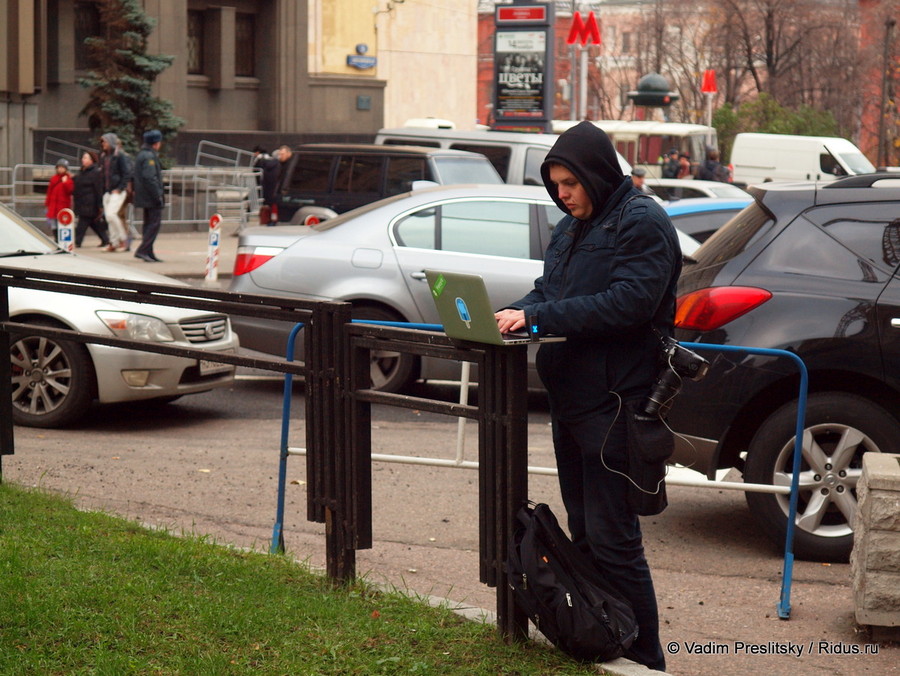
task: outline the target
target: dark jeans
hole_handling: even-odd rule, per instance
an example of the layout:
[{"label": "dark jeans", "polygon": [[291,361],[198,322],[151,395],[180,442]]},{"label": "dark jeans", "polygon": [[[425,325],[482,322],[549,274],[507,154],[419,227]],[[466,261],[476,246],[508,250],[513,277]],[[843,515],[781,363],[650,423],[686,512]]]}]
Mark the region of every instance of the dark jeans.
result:
[{"label": "dark jeans", "polygon": [[103,245],[109,245],[109,238],[108,229],[104,220],[99,217],[93,218],[91,217],[79,216],[77,222],[75,229],[75,243],[79,248],[82,244],[86,233],[89,227],[97,234]]},{"label": "dark jeans", "polygon": [[139,247],[136,251],[136,255],[154,256],[153,247],[161,226],[163,207],[152,207],[143,209],[144,218],[141,243]]},{"label": "dark jeans", "polygon": [[610,430],[613,415],[597,414],[576,422],[553,419],[553,436],[562,498],[567,511],[569,531],[575,544],[591,555],[600,570],[631,604],[639,625],[639,635],[626,654],[627,658],[657,670],[665,671],[665,659],[660,645],[657,603],[649,567],[645,557],[639,520],[627,504],[627,479],[609,470],[626,471],[626,430],[623,410]]}]

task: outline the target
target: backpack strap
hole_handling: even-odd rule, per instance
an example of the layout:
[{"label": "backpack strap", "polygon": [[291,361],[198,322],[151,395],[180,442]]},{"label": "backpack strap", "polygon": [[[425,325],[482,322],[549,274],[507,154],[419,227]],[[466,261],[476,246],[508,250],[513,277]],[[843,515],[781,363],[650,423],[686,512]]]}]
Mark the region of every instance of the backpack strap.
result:
[{"label": "backpack strap", "polygon": [[628,198],[624,204],[623,204],[618,216],[616,223],[616,228],[617,232],[625,213],[628,204],[637,199],[643,198],[652,199],[650,195],[642,194],[637,194],[639,195],[634,195]]}]

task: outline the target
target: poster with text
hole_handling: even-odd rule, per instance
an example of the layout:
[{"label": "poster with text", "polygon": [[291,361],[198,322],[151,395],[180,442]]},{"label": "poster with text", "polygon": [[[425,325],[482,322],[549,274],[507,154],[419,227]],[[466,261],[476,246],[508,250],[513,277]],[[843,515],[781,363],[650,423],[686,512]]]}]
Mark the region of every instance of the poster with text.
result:
[{"label": "poster with text", "polygon": [[526,119],[549,119],[545,110],[546,96],[545,80],[546,42],[546,31],[509,31],[496,32],[495,53],[496,103],[495,116],[498,121],[511,118]]}]

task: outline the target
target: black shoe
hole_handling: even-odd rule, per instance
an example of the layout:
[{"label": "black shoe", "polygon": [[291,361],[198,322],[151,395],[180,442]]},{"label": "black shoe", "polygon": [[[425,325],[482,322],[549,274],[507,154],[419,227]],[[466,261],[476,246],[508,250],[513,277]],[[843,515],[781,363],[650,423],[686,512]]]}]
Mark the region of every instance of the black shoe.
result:
[{"label": "black shoe", "polygon": [[145,261],[149,263],[158,262],[158,261],[149,255],[144,254],[140,253],[134,253],[134,257]]},{"label": "black shoe", "polygon": [[149,254],[149,257],[153,259],[156,262],[163,262],[162,260],[158,258],[155,254]]}]

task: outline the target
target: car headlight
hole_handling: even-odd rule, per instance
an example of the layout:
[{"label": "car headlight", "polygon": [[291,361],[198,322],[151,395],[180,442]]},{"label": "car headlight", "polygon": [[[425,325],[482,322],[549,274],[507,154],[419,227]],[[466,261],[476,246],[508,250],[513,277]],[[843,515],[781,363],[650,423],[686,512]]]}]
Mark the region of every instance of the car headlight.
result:
[{"label": "car headlight", "polygon": [[162,320],[152,316],[116,311],[96,311],[97,315],[101,320],[117,337],[136,340],[159,342],[170,342],[176,340],[167,326]]}]

